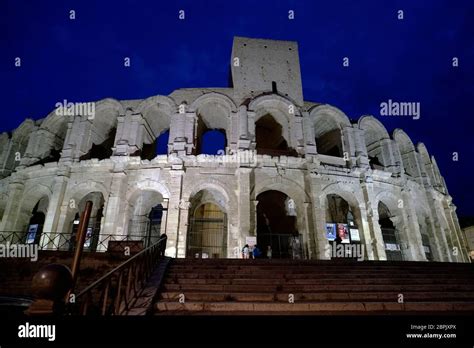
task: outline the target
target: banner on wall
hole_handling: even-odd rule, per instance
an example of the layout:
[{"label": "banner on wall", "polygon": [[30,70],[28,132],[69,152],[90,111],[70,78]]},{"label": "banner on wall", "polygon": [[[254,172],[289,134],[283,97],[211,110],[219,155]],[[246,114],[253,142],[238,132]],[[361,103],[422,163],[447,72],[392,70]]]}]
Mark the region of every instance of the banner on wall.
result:
[{"label": "banner on wall", "polygon": [[257,243],[257,237],[253,236],[247,236],[246,239],[246,243],[250,248],[256,245]]},{"label": "banner on wall", "polygon": [[336,239],[340,239],[340,242],[343,243],[350,243],[350,238],[347,224],[339,223],[337,225],[337,229],[336,233],[337,233]]},{"label": "banner on wall", "polygon": [[350,236],[351,241],[360,241],[360,237],[359,230],[354,228],[349,228]]},{"label": "banner on wall", "polygon": [[26,244],[32,244],[35,242],[36,236],[38,229],[39,225],[38,224],[34,224],[29,226],[28,231],[27,237]]},{"label": "banner on wall", "polygon": [[326,238],[330,241],[334,241],[336,237],[336,224],[334,223],[326,223]]},{"label": "banner on wall", "polygon": [[86,248],[90,247],[92,238],[92,228],[88,227],[90,228],[87,228],[85,240],[84,244],[84,248]]}]

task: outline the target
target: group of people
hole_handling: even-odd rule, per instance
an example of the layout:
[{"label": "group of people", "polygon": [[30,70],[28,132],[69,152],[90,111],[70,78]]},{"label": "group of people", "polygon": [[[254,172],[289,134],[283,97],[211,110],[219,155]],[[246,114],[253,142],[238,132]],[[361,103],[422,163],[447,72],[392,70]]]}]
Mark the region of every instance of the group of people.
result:
[{"label": "group of people", "polygon": [[[263,254],[258,245],[249,246],[247,243],[242,249],[242,258],[245,259],[250,259],[262,258]],[[267,246],[266,258],[271,259],[272,257],[272,249],[270,245]]]}]

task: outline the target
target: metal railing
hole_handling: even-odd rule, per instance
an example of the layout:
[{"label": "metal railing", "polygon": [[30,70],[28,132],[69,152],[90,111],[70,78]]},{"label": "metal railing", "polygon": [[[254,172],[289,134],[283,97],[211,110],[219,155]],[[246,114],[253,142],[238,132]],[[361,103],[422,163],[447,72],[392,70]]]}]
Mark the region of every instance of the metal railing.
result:
[{"label": "metal railing", "polygon": [[[145,248],[152,245],[158,241],[160,237],[159,235],[147,235],[139,234],[135,235],[123,234],[106,234],[94,233],[86,238],[84,245],[84,251],[95,252],[106,252],[109,248],[109,242],[114,241],[129,241],[142,242],[143,247]],[[38,247],[41,250],[64,251],[74,251],[76,240],[76,233],[46,232],[42,232],[39,240]],[[0,244],[4,244],[8,243],[13,244],[33,244],[28,242],[28,233],[21,231],[0,231]]]},{"label": "metal railing", "polygon": [[162,244],[161,240],[138,253],[81,291],[76,297],[74,305],[69,303],[67,313],[73,315],[124,315],[132,308],[149,278],[158,265],[161,259]]}]

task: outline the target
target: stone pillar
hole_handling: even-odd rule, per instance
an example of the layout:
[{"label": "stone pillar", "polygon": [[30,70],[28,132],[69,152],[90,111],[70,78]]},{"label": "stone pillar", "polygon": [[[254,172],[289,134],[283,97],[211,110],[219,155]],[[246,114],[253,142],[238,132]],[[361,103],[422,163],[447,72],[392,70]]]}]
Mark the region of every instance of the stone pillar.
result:
[{"label": "stone pillar", "polygon": [[[385,249],[385,244],[383,238],[383,236],[379,222],[378,208],[374,192],[372,179],[370,176],[366,176],[365,181],[361,183],[362,191],[365,203],[365,206],[359,207],[362,221],[363,221],[363,232],[368,260],[387,260]],[[367,223],[364,224],[364,219]]]},{"label": "stone pillar", "polygon": [[69,179],[69,173],[67,169],[65,169],[60,172],[58,172],[54,179],[52,194],[51,199],[50,197],[48,208],[43,228],[43,232],[50,232],[50,235],[48,237],[42,236],[41,240],[40,245],[46,245],[46,248],[54,248],[54,243],[52,243],[56,235],[65,232],[58,230],[59,221],[61,214],[61,207],[63,203],[66,189]]},{"label": "stone pillar", "polygon": [[314,229],[313,227],[314,234],[313,238],[315,245],[315,251],[312,257],[316,259],[331,259],[330,255],[328,252],[329,243],[326,237],[326,203],[325,205],[326,197],[321,194],[321,186],[317,180],[320,178],[320,174],[311,174],[310,186],[311,198],[313,203],[312,206],[313,212],[312,216]]},{"label": "stone pillar", "polygon": [[24,232],[17,230],[18,226],[18,220],[20,213],[20,205],[23,197],[24,191],[24,180],[18,176],[12,174],[11,180],[9,184],[9,190],[8,199],[3,216],[0,226],[0,231],[11,232]]},{"label": "stone pillar", "polygon": [[174,153],[180,156],[186,155],[186,147],[187,141],[185,133],[186,117],[186,113],[175,113],[171,118],[170,132],[168,148],[168,154]]},{"label": "stone pillar", "polygon": [[127,189],[127,175],[122,171],[118,169],[118,170],[111,174],[112,179],[109,194],[106,198],[106,202],[104,208],[104,221],[101,227],[101,241],[108,238],[112,235],[125,235],[129,232],[124,230],[123,218],[128,218],[125,215],[125,206],[128,202],[125,201]]},{"label": "stone pillar", "polygon": [[369,168],[369,163],[366,144],[365,143],[364,135],[364,131],[354,126],[352,129],[352,134],[354,141],[354,152],[355,160],[354,164],[358,167],[363,168]]},{"label": "stone pillar", "polygon": [[305,146],[305,152],[306,156],[312,155],[316,155],[317,154],[315,138],[313,126],[311,122],[309,114],[307,111],[303,111],[302,114],[302,123],[303,131]]},{"label": "stone pillar", "polygon": [[346,126],[342,129],[341,133],[343,146],[344,151],[343,156],[349,163],[351,167],[355,166],[357,162],[356,160],[355,141],[354,142],[353,128],[350,126]]},{"label": "stone pillar", "polygon": [[372,205],[373,200],[370,202],[368,202],[368,210],[367,212],[363,206],[361,210],[361,215],[366,214],[367,218],[367,225],[364,229],[365,246],[367,251],[367,256],[369,260],[387,260],[385,249],[385,244],[383,236],[379,222],[378,208]]},{"label": "stone pillar", "polygon": [[416,213],[416,211],[413,200],[411,196],[410,191],[404,190],[402,194],[403,198],[403,205],[405,209],[402,210],[403,220],[404,222],[403,235],[408,247],[407,252],[409,259],[415,261],[427,261],[422,243],[421,235],[418,223],[418,219]]},{"label": "stone pillar", "polygon": [[169,172],[169,186],[170,194],[168,206],[167,229],[167,234],[168,238],[167,243],[167,255],[171,257],[177,257],[182,258],[186,256],[186,242],[188,222],[188,216],[189,202],[182,201],[182,189],[184,177],[184,171],[182,166],[176,165],[176,167]]},{"label": "stone pillar", "polygon": [[293,140],[294,138],[294,142],[295,150],[296,150],[298,154],[303,155],[305,150],[305,145],[303,131],[303,117],[300,115],[293,115],[289,115],[292,116],[293,122],[291,129],[294,135]]},{"label": "stone pillar", "polygon": [[238,148],[239,149],[244,150],[248,150],[250,147],[250,139],[248,123],[248,117],[247,108],[245,105],[241,105],[238,110],[239,131]]},{"label": "stone pillar", "polygon": [[391,172],[395,173],[399,171],[399,169],[397,166],[392,147],[392,140],[390,139],[382,139],[380,142],[380,146],[382,161],[385,168],[387,170]]},{"label": "stone pillar", "polygon": [[85,116],[76,115],[71,117],[68,125],[68,129],[62,155],[61,161],[65,162],[78,161],[82,155],[86,154],[89,149],[91,145],[91,137],[92,121]]},{"label": "stone pillar", "polygon": [[470,262],[470,258],[469,253],[470,250],[468,242],[465,235],[460,227],[456,212],[456,208],[454,205],[450,205],[450,215],[457,234],[459,238],[461,243],[464,262]]},{"label": "stone pillar", "polygon": [[303,253],[304,253],[303,258],[307,259],[311,259],[315,258],[316,254],[316,250],[314,239],[314,234],[310,233],[313,231],[312,224],[312,218],[311,220],[312,212],[312,206],[310,202],[303,202],[304,210],[304,226],[305,230],[303,235],[304,241],[303,239],[303,244],[304,248]]},{"label": "stone pillar", "polygon": [[[251,182],[251,177],[252,169],[248,168],[243,168],[241,167],[236,170],[237,181],[238,185],[238,193],[237,197],[239,206],[238,209],[238,223],[240,231],[240,235],[239,238],[241,243],[245,243],[245,236],[249,235],[254,234],[255,229],[255,225],[252,221],[252,211],[251,206],[252,204],[250,196]],[[238,251],[240,252],[240,248]]]},{"label": "stone pillar", "polygon": [[120,115],[117,119],[117,133],[115,141],[114,152],[114,156],[126,156],[131,155],[142,149],[144,140],[144,134],[143,117],[140,113],[134,114],[129,110],[127,110],[126,115]]}]

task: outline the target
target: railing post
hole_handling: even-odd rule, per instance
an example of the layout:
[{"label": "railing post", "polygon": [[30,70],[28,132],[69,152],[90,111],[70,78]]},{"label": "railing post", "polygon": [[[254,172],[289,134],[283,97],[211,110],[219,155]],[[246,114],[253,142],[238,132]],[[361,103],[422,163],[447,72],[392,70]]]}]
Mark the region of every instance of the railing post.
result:
[{"label": "railing post", "polygon": [[90,201],[86,201],[85,209],[80,219],[78,230],[78,235],[77,239],[75,252],[72,264],[71,270],[73,278],[73,291],[76,284],[79,268],[83,250],[86,234],[87,229],[91,213],[93,203]]}]

